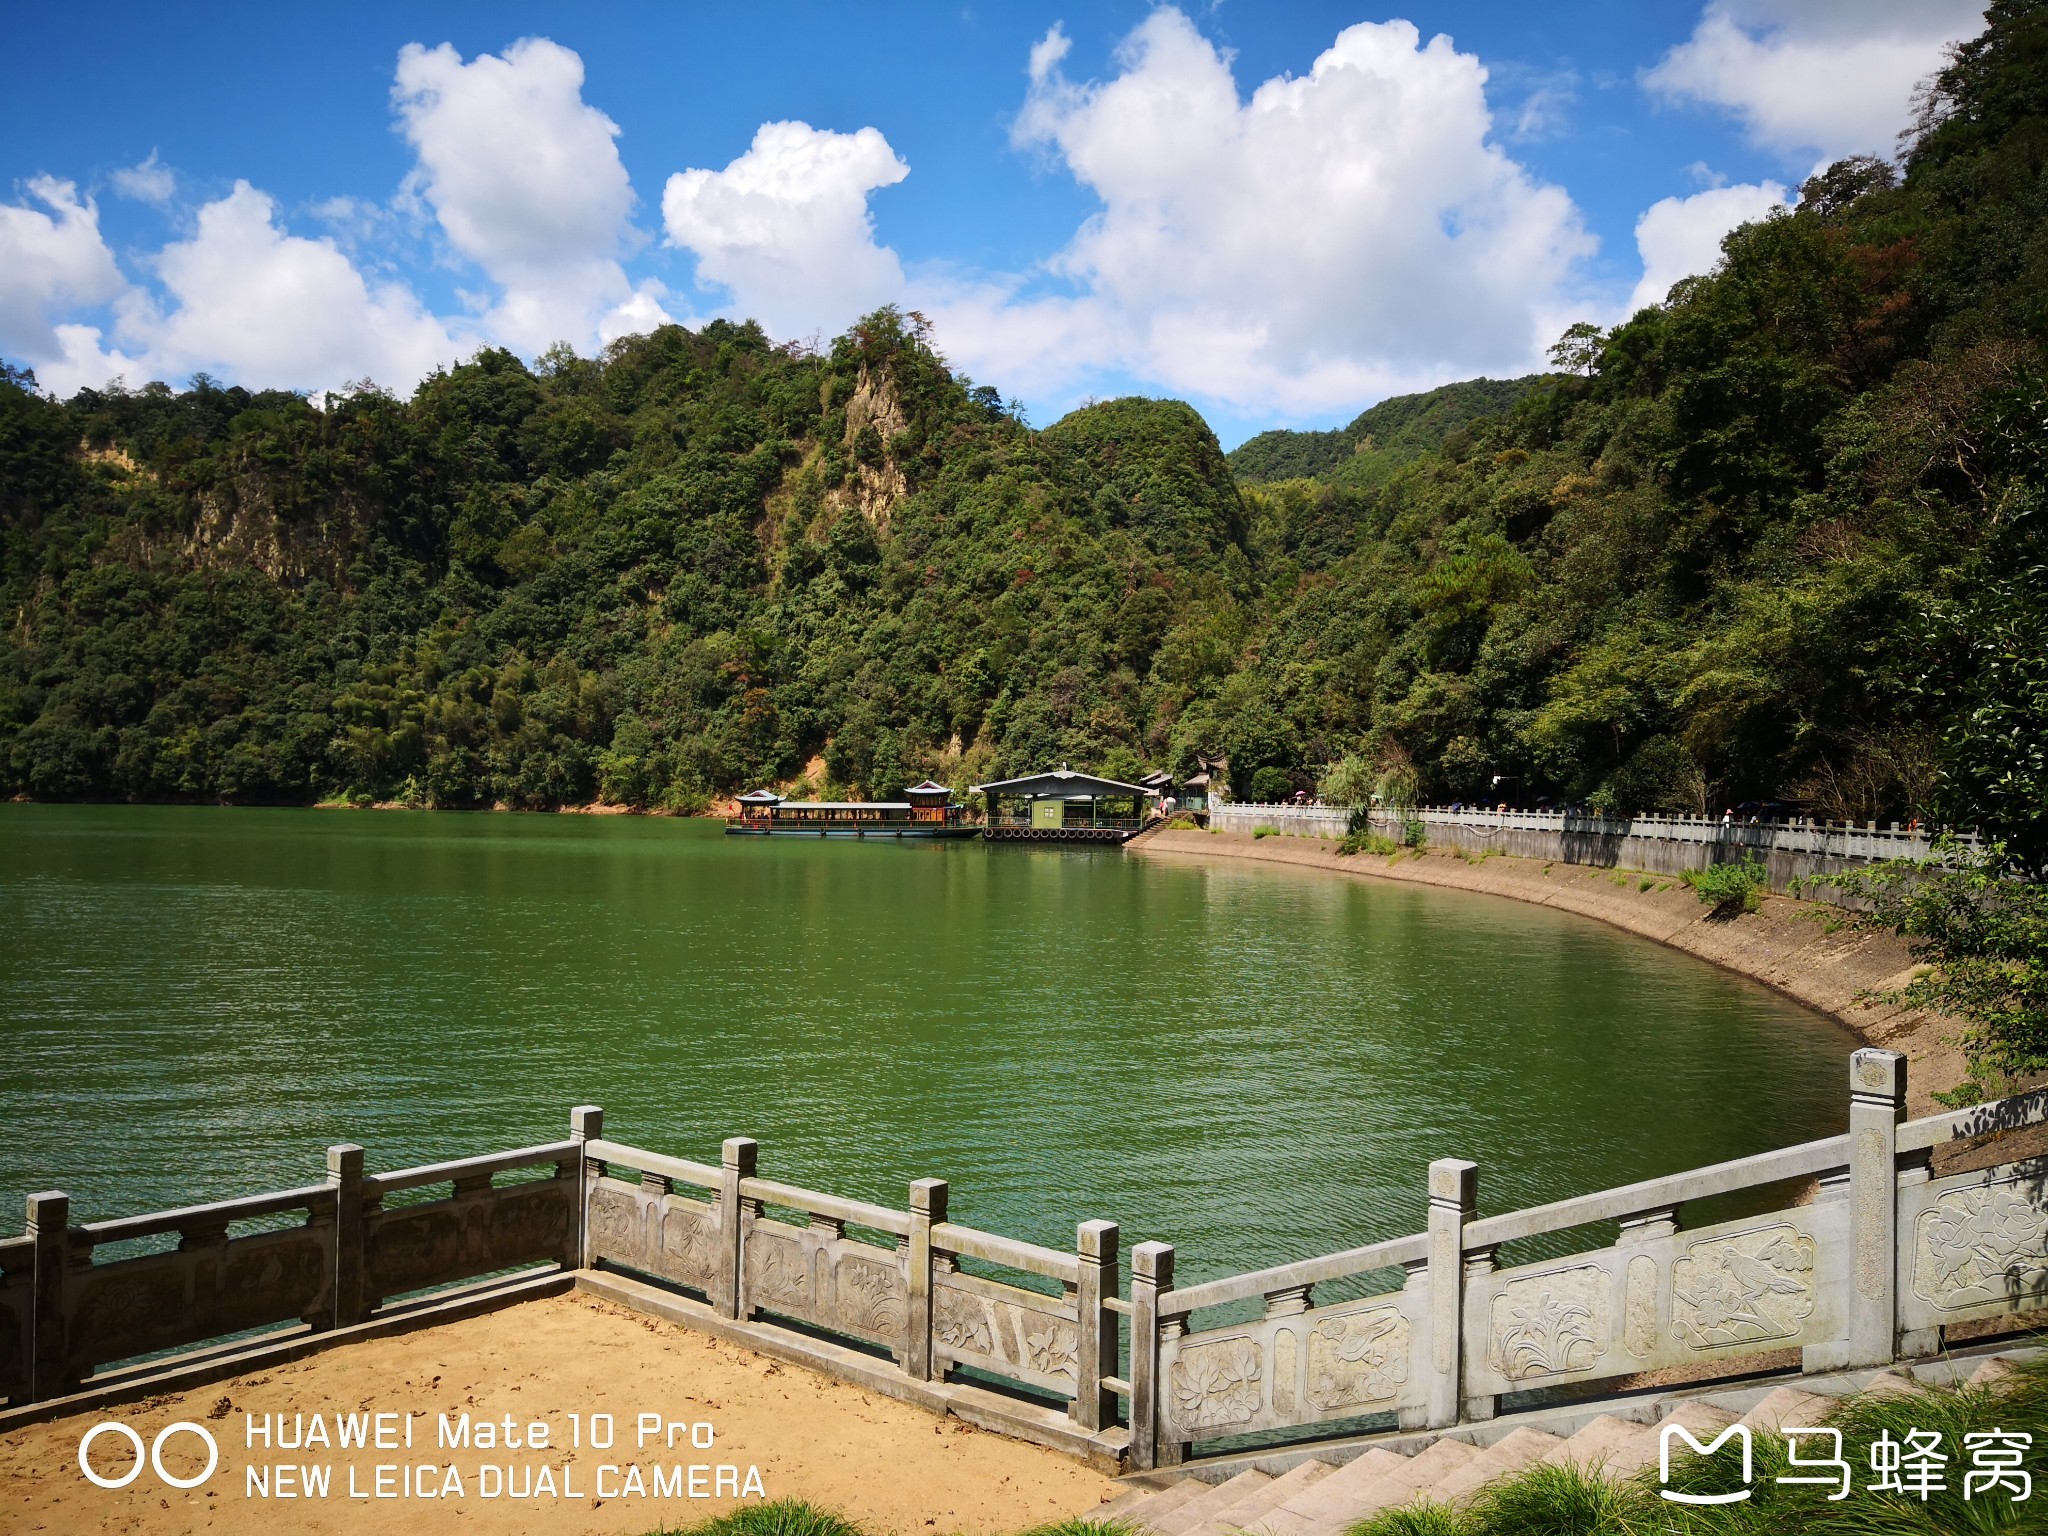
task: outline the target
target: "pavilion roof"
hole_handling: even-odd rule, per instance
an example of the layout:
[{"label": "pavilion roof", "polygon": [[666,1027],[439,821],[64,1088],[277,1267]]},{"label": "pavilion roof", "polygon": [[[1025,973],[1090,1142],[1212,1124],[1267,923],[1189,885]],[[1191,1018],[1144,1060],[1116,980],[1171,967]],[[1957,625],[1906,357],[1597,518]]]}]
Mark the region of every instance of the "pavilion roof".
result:
[{"label": "pavilion roof", "polygon": [[1081,773],[1063,768],[1017,778],[972,786],[976,792],[1039,797],[1065,796],[1070,797],[1098,797],[1110,795],[1144,795],[1147,791],[1141,786]]}]

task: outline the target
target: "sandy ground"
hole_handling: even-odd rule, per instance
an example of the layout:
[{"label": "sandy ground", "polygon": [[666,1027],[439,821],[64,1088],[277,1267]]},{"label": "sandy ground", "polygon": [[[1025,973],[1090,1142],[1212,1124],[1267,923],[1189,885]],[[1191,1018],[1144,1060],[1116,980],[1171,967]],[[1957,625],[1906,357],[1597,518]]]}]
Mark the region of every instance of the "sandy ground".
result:
[{"label": "sandy ground", "polygon": [[[717,1497],[718,1471],[701,1472],[707,1497],[654,1496],[656,1468],[688,1485],[689,1468],[729,1466],[740,1485],[753,1467],[767,1499],[800,1498],[843,1514],[871,1533],[1007,1533],[1086,1512],[1118,1491],[1113,1482],[1060,1455],[965,1425],[588,1297],[570,1294],[403,1336],[354,1344],[244,1378],[0,1435],[0,1533],[364,1533],[643,1533],[694,1522],[735,1506],[730,1486]],[[219,1442],[219,1468],[201,1488],[167,1488],[150,1467],[118,1492],[92,1486],[77,1465],[80,1436],[105,1419],[132,1426],[147,1445],[164,1426],[183,1419],[203,1424]],[[291,1437],[296,1415],[320,1415],[331,1440],[340,1414],[411,1413],[412,1448],[250,1448],[250,1425],[268,1423]],[[474,1430],[483,1421],[548,1424],[549,1446],[440,1448],[438,1418],[468,1412]],[[279,1464],[330,1467],[326,1497],[261,1497],[250,1489],[250,1472]],[[163,1442],[164,1467],[177,1478],[198,1474],[206,1456],[199,1437],[182,1431]],[[120,1478],[135,1460],[126,1440],[110,1432],[94,1441],[90,1461],[103,1476]],[[483,1496],[493,1476],[540,1482],[546,1468],[557,1496]],[[609,1450],[590,1445],[592,1416],[613,1414],[617,1437]],[[642,1413],[679,1426],[671,1449],[661,1428],[636,1445]],[[692,1448],[690,1425],[712,1425],[710,1448]],[[444,1490],[451,1465],[462,1483],[462,1496],[418,1497]],[[380,1464],[393,1497],[351,1497],[350,1487],[374,1496]],[[637,1467],[648,1492],[632,1491],[627,1467]]]},{"label": "sandy ground", "polygon": [[1921,1117],[1940,1108],[1931,1095],[1954,1087],[1965,1078],[1966,1059],[1953,1042],[1954,1021],[1867,1001],[1863,993],[1900,985],[1914,965],[1903,941],[1888,933],[1864,933],[1845,923],[1841,912],[1822,903],[1767,896],[1759,912],[1728,919],[1714,918],[1689,888],[1672,878],[1505,856],[1466,859],[1449,853],[1341,856],[1333,839],[1172,830],[1155,833],[1131,848],[1147,856],[1229,858],[1324,869],[1338,873],[1476,891],[1568,910],[1652,939],[1755,979],[1837,1020],[1862,1041],[1900,1051],[1908,1057],[1908,1114]]}]

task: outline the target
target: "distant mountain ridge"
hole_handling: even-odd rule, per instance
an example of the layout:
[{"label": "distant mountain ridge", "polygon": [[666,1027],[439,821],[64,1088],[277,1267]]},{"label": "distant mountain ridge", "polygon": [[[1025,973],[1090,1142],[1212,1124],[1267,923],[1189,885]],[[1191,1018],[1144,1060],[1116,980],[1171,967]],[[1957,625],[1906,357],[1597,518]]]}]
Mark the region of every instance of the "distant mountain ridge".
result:
[{"label": "distant mountain ridge", "polygon": [[1344,483],[1372,483],[1400,465],[1442,448],[1452,435],[1482,419],[1503,414],[1536,389],[1556,386],[1559,375],[1537,374],[1511,379],[1476,378],[1422,393],[1392,397],[1370,407],[1343,428],[1324,431],[1271,430],[1252,437],[1227,455],[1232,471],[1241,482],[1266,482],[1295,478],[1319,478]]}]

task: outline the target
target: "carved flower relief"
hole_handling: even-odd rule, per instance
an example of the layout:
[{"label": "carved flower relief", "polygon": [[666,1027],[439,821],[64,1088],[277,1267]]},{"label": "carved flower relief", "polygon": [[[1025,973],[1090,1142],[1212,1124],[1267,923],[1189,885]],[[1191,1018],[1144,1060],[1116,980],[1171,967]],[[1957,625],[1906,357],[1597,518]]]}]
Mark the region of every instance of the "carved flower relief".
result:
[{"label": "carved flower relief", "polygon": [[1256,1416],[1261,1406],[1261,1352],[1255,1340],[1239,1338],[1183,1347],[1169,1374],[1174,1420],[1179,1429],[1190,1431],[1245,1423]]},{"label": "carved flower relief", "polygon": [[1604,1269],[1588,1266],[1508,1282],[1492,1300],[1490,1362],[1500,1375],[1510,1381],[1574,1373],[1592,1368],[1607,1351],[1612,1337],[1610,1278]]},{"label": "carved flower relief", "polygon": [[756,1306],[807,1305],[811,1299],[810,1271],[806,1256],[798,1245],[786,1239],[756,1236],[748,1246],[748,1300]]},{"label": "carved flower relief", "polygon": [[844,1319],[856,1330],[891,1338],[901,1334],[906,1320],[906,1302],[902,1278],[893,1268],[881,1264],[850,1258],[841,1261],[837,1271],[839,1299]]},{"label": "carved flower relief", "polygon": [[715,1220],[708,1209],[696,1210],[672,1206],[663,1217],[663,1248],[683,1277],[709,1280],[718,1272],[718,1246]]},{"label": "carved flower relief", "polygon": [[1393,1307],[1324,1320],[1311,1331],[1307,1344],[1308,1374],[1307,1399],[1316,1409],[1331,1410],[1391,1399],[1408,1379],[1411,1330],[1407,1319]]},{"label": "carved flower relief", "polygon": [[1790,1226],[1782,1224],[1691,1245],[1672,1265],[1673,1330],[1686,1345],[1698,1350],[1793,1336],[1814,1309],[1813,1271],[1816,1243]]},{"label": "carved flower relief", "polygon": [[637,1254],[640,1223],[639,1206],[632,1196],[606,1188],[601,1183],[591,1196],[588,1216],[593,1250],[600,1256],[631,1259]]},{"label": "carved flower relief", "polygon": [[1915,1226],[1914,1294],[1945,1311],[1990,1304],[2016,1307],[2048,1292],[2048,1215],[2012,1183],[1949,1190],[1918,1216]]},{"label": "carved flower relief", "polygon": [[973,1352],[991,1356],[996,1354],[992,1327],[979,1298],[949,1289],[940,1289],[934,1299],[933,1334],[938,1342],[954,1352]]},{"label": "carved flower relief", "polygon": [[1027,1329],[1025,1338],[1027,1357],[1032,1368],[1047,1375],[1064,1375],[1071,1379],[1078,1379],[1078,1332],[1072,1325],[1049,1319],[1044,1321],[1042,1331]]}]

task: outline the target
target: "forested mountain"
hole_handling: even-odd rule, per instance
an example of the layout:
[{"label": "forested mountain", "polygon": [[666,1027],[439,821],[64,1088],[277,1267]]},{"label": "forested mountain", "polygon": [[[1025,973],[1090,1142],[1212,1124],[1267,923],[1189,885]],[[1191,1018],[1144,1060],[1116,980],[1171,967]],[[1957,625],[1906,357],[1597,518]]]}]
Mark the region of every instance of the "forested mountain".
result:
[{"label": "forested mountain", "polygon": [[0,788],[30,795],[304,801],[336,792],[449,805],[607,800],[679,807],[821,763],[835,785],[876,793],[929,773],[956,781],[1065,760],[1121,776],[1226,753],[1240,794],[1308,784],[1336,756],[1359,752],[1434,798],[1473,798],[1507,775],[1517,797],[1695,809],[1784,795],[1836,816],[1932,814],[2048,826],[2048,592],[2040,500],[2048,475],[2048,5],[2003,0],[1931,91],[1901,166],[1845,161],[1807,184],[1797,211],[1736,230],[1719,269],[1607,334],[1582,328],[1559,351],[1560,373],[1385,402],[1338,434],[1266,435],[1226,460],[1198,415],[1177,402],[1117,400],[1033,432],[935,356],[916,317],[880,312],[816,356],[726,323],[621,340],[598,360],[485,353],[398,400],[369,390],[324,402],[195,384],[47,399],[18,377],[0,386]]},{"label": "forested mountain", "polygon": [[1336,483],[1371,484],[1397,468],[1449,445],[1453,454],[1468,441],[1473,425],[1507,410],[1533,390],[1554,382],[1542,374],[1510,380],[1477,379],[1447,385],[1425,393],[1389,398],[1364,411],[1346,427],[1323,432],[1276,430],[1256,435],[1226,456],[1240,483],[1263,482],[1293,478],[1322,478]]}]

